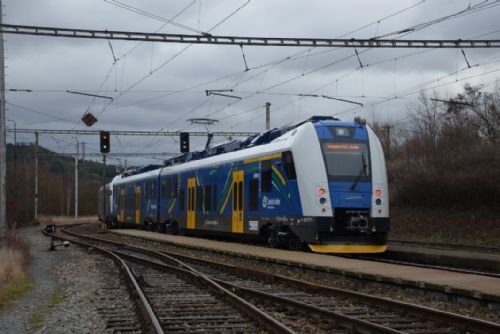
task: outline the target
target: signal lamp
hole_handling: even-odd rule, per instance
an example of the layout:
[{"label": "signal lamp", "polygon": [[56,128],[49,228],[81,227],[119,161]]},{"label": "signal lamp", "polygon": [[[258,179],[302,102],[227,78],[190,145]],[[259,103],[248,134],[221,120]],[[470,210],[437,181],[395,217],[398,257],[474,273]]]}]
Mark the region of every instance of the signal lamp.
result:
[{"label": "signal lamp", "polygon": [[326,194],[326,190],[324,188],[320,188],[318,191],[318,192],[320,196],[324,196]]},{"label": "signal lamp", "polygon": [[181,132],[180,135],[180,151],[181,153],[185,153],[189,152],[190,148],[189,147],[189,133],[187,132]]},{"label": "signal lamp", "polygon": [[381,189],[377,189],[375,192],[375,196],[377,197],[381,197],[382,193],[382,190]]},{"label": "signal lamp", "polygon": [[109,131],[101,131],[100,134],[100,149],[101,153],[109,153],[110,151],[110,135]]}]

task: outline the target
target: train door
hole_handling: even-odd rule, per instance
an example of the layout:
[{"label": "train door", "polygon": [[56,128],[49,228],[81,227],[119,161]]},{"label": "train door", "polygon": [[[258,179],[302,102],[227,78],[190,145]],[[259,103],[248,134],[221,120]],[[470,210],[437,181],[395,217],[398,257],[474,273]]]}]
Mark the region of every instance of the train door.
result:
[{"label": "train door", "polygon": [[135,222],[136,224],[140,224],[140,220],[141,204],[141,188],[140,186],[136,186],[135,189]]},{"label": "train door", "polygon": [[240,171],[233,171],[232,198],[233,203],[232,218],[232,233],[243,233],[243,215],[244,191],[243,187],[244,183],[244,171],[240,170]]},{"label": "train door", "polygon": [[196,179],[194,178],[190,178],[189,177],[187,186],[188,190],[187,221],[187,228],[190,229],[194,229],[195,227],[195,197]]},{"label": "train door", "polygon": [[119,191],[119,219],[120,223],[124,223],[125,215],[125,190],[122,186]]}]

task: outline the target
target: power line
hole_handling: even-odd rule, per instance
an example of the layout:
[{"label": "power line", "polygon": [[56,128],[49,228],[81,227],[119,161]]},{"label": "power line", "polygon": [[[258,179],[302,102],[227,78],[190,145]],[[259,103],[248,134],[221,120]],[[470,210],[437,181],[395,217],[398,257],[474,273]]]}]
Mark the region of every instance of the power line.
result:
[{"label": "power line", "polygon": [[[166,157],[177,156],[181,153],[167,152],[115,152],[111,152],[106,155],[111,158],[116,157],[160,157],[158,156]],[[102,157],[102,153],[98,152],[88,152],[84,154],[89,157]],[[73,157],[77,155],[75,151],[74,153],[59,153],[53,154],[56,156]]]},{"label": "power line", "polygon": [[[70,134],[81,135],[90,135],[97,136],[100,134],[100,130],[63,130],[41,129],[28,129],[18,128],[16,129],[6,129],[6,132],[27,133],[52,134],[66,135]],[[179,136],[180,132],[178,131],[149,131],[127,130],[110,130],[110,135],[123,136]],[[236,137],[245,136],[249,136],[257,134],[256,132],[210,132],[214,136],[232,136]],[[194,132],[189,132],[191,136],[207,136],[209,132],[203,131],[192,131]]]},{"label": "power line", "polygon": [[[239,83],[239,84],[244,83],[266,73],[275,67],[281,64],[292,61],[299,60],[305,57],[313,57],[328,53],[334,52],[340,49],[329,49],[317,52],[311,54],[312,47],[306,50],[298,52],[286,57],[249,68],[250,71],[265,68],[265,69]],[[182,90],[174,92],[168,92],[167,94],[148,98],[129,104],[123,107],[129,107],[151,101],[168,97],[180,93],[187,92],[188,90],[204,86],[210,84],[235,76],[245,75],[247,71],[245,70],[223,76],[219,78],[211,80],[207,82],[200,83],[190,87],[187,87]],[[370,26],[376,24],[398,15],[422,4],[426,1],[424,0],[417,3],[399,10],[386,16],[340,36],[337,38],[343,38],[351,34],[365,29]],[[193,112],[207,102],[205,101],[191,110],[189,113]],[[182,118],[182,117],[173,122],[174,124]],[[484,36],[474,37],[479,38]]]},{"label": "power line", "polygon": [[[138,8],[115,0],[112,1],[106,0],[103,1],[115,6],[131,11],[140,15],[155,19],[159,21],[164,22],[189,31],[201,34],[204,34],[204,32],[174,21],[177,15],[172,18],[165,18]],[[189,4],[189,8],[194,2]]]},{"label": "power line", "polygon": [[412,26],[382,35],[374,37],[376,38],[383,38],[394,35],[405,36],[433,25],[444,22],[444,21],[471,14],[500,5],[499,0],[493,2],[486,0],[482,2],[472,6],[470,5],[466,8],[454,13],[432,20]]},{"label": "power line", "polygon": [[[166,65],[175,59],[182,54],[192,46],[195,44],[191,43],[183,48],[178,52],[163,62],[154,69],[150,70],[149,74],[146,75],[135,82],[130,86],[123,92],[118,95],[115,99],[115,101],[132,89],[134,88],[150,77],[161,69]],[[249,1],[247,2],[232,12],[208,30],[207,36],[211,36],[209,33],[211,32],[223,22],[224,22],[228,19],[233,16],[239,11],[247,5],[248,5]],[[98,116],[102,115],[113,102],[113,101],[105,105],[98,114]],[[147,41],[146,39],[142,41]],[[1,32],[1,26],[0,29]]]},{"label": "power line", "polygon": [[311,47],[378,48],[500,48],[500,40],[473,40],[451,39],[417,39],[413,40],[391,39],[350,39],[304,38],[229,36],[199,35],[155,33],[122,31],[96,30],[34,26],[4,24],[0,26],[0,32],[11,34],[92,39],[105,39],[170,43],[195,44],[234,45],[289,47]]}]

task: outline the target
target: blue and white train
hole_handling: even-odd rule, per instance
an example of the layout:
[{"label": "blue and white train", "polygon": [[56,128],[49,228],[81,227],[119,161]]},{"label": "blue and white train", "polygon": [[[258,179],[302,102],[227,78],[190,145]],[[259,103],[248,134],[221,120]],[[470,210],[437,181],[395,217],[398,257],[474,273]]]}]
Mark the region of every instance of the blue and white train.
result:
[{"label": "blue and white train", "polygon": [[380,141],[365,121],[357,118],[351,123],[330,117],[313,117],[308,120],[278,129],[271,130],[243,141],[235,141],[210,148],[202,152],[192,152],[166,161],[164,166],[118,175],[106,186],[106,196],[104,213],[100,204],[99,218],[111,227],[136,226],[160,232],[210,236],[252,237],[267,241],[272,246],[296,249],[306,246],[315,253],[373,253],[385,251],[389,224],[389,196],[384,154]]}]

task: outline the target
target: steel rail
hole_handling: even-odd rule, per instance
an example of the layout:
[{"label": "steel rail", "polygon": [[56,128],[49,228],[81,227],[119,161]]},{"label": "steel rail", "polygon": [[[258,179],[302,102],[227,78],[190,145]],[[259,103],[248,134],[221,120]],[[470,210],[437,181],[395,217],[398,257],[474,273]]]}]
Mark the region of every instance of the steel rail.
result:
[{"label": "steel rail", "polygon": [[251,289],[246,290],[242,287],[216,279],[211,278],[179,260],[165,253],[125,244],[126,243],[115,242],[100,238],[80,235],[76,233],[65,230],[66,233],[99,242],[108,243],[117,246],[124,247],[137,252],[144,252],[157,257],[173,262],[180,267],[167,264],[154,262],[143,258],[121,252],[118,252],[121,256],[141,264],[147,264],[154,267],[159,270],[163,270],[167,271],[176,269],[193,274],[197,277],[203,278],[212,284],[216,284],[222,288],[235,296],[240,300],[246,303],[259,312],[263,312],[223,287],[226,286],[230,289],[244,291],[258,297],[288,305],[296,308],[299,310],[313,312],[320,316],[332,318],[339,326],[352,330],[354,327],[358,333],[375,333],[402,334],[402,332],[363,320],[348,316],[343,314],[300,302],[297,302],[287,298],[278,297]]},{"label": "steel rail", "polygon": [[332,47],[355,48],[496,48],[500,47],[500,40],[468,40],[456,39],[452,40],[446,39],[437,40],[427,39],[419,40],[397,39],[357,39],[353,38],[347,39],[311,38],[269,37],[233,36],[220,36],[208,34],[195,35],[191,34],[177,34],[155,33],[122,31],[78,29],[22,25],[0,24],[0,33],[26,35],[75,38],[117,40],[140,41],[170,43],[234,45],[289,47]]},{"label": "steel rail", "polygon": [[254,319],[270,328],[274,333],[286,333],[290,334],[295,332],[290,329],[277,320],[267,314],[221,285],[215,280],[205,275],[198,272],[173,266],[166,264],[153,261],[140,257],[118,251],[113,252],[120,255],[119,256],[142,265],[147,265],[156,269],[167,272],[175,271],[199,280],[205,285],[221,294],[232,304],[244,312],[248,314]]},{"label": "steel rail", "polygon": [[172,252],[158,251],[142,247],[135,246],[120,242],[89,236],[81,236],[99,241],[121,246],[140,252],[146,252],[150,255],[155,256],[172,261],[176,263],[187,270],[194,270],[192,267],[179,260],[179,258],[188,261],[213,266],[234,272],[263,279],[269,282],[277,282],[290,285],[301,290],[312,291],[327,295],[337,296],[341,296],[386,309],[395,310],[399,313],[407,313],[419,318],[423,318],[438,322],[443,322],[467,330],[472,330],[479,333],[495,333],[500,332],[500,324],[497,324],[452,313],[438,310],[418,305],[396,301],[381,297],[374,296],[358,292],[311,283],[276,274],[260,271],[193,257]]},{"label": "steel rail", "polygon": [[[226,291],[233,290],[243,291],[259,298],[276,303],[276,302],[294,307],[299,311],[305,311],[313,312],[320,316],[332,318],[336,323],[345,328],[350,329],[355,329],[354,332],[367,333],[376,333],[399,334],[404,333],[399,331],[363,320],[348,316],[343,314],[293,300],[287,298],[274,296],[254,289],[246,288],[214,278],[209,278],[208,275],[202,273],[189,266],[179,262],[179,265],[186,268],[185,269],[162,263],[153,262],[144,258],[120,252],[120,256],[126,257],[128,259],[142,264],[146,263],[152,266],[156,266],[156,269],[168,271],[173,268],[194,274],[209,280],[212,284],[216,284],[222,288],[227,287]],[[241,301],[245,300],[235,294]],[[253,304],[252,308],[258,309]]]},{"label": "steel rail", "polygon": [[448,250],[458,250],[470,252],[498,253],[500,253],[500,248],[498,247],[479,246],[459,244],[449,244],[434,242],[415,241],[403,240],[389,240],[389,244],[397,244],[407,246],[415,246],[422,247],[422,246]]},{"label": "steel rail", "polygon": [[[182,274],[187,275],[191,278],[199,280],[204,286],[208,286],[216,292],[221,294],[226,300],[258,322],[266,326],[275,333],[291,334],[296,333],[277,320],[262,311],[227,289],[214,280],[207,276],[196,272],[152,261],[114,250],[116,251],[109,251],[120,259],[125,257],[129,260],[143,265],[146,264],[158,270],[169,271],[175,271]],[[122,243],[111,243],[107,240],[93,237],[80,235],[76,233],[67,231],[65,228],[63,232],[75,237],[87,239],[98,242],[112,244],[116,246],[131,248]],[[73,242],[77,243],[86,244],[71,239],[67,239]],[[88,245],[94,247],[96,246]]]},{"label": "steel rail", "polygon": [[413,267],[433,269],[459,273],[475,275],[488,277],[499,278],[500,280],[500,273],[496,273],[463,268],[458,266],[456,267],[452,266],[440,265],[428,264],[410,260],[400,260],[388,258],[379,257],[375,256],[372,257],[368,256],[359,256],[358,259],[369,261],[384,263],[392,264],[409,266]]},{"label": "steel rail", "polygon": [[[118,256],[111,251],[105,249],[98,246],[79,241],[79,240],[70,239],[60,236],[54,234],[54,238],[71,241],[71,242],[84,247],[89,247],[110,258],[116,263],[118,264],[120,269],[124,275],[128,285],[131,290],[137,295],[141,302],[135,304],[140,307],[147,316],[146,318],[150,326],[154,329],[155,333],[160,334],[164,334],[164,332],[157,317],[150,304],[136,280],[130,269],[126,263]],[[136,297],[132,299],[137,300]]]},{"label": "steel rail", "polygon": [[321,294],[342,296],[383,308],[392,310],[396,310],[400,313],[404,311],[417,317],[421,317],[438,322],[444,322],[454,326],[460,327],[465,330],[472,329],[480,333],[500,333],[500,324],[485,321],[471,318],[448,312],[438,310],[418,305],[391,300],[386,298],[369,295],[363,293],[337,288],[311,283],[299,280],[281,275],[268,273],[252,269],[240,267],[208,260],[196,258],[181,254],[177,254],[169,252],[160,252],[175,258],[176,257],[191,261],[214,266],[234,272],[242,272],[246,275],[263,278],[271,282],[287,284],[306,291],[315,291]]}]

